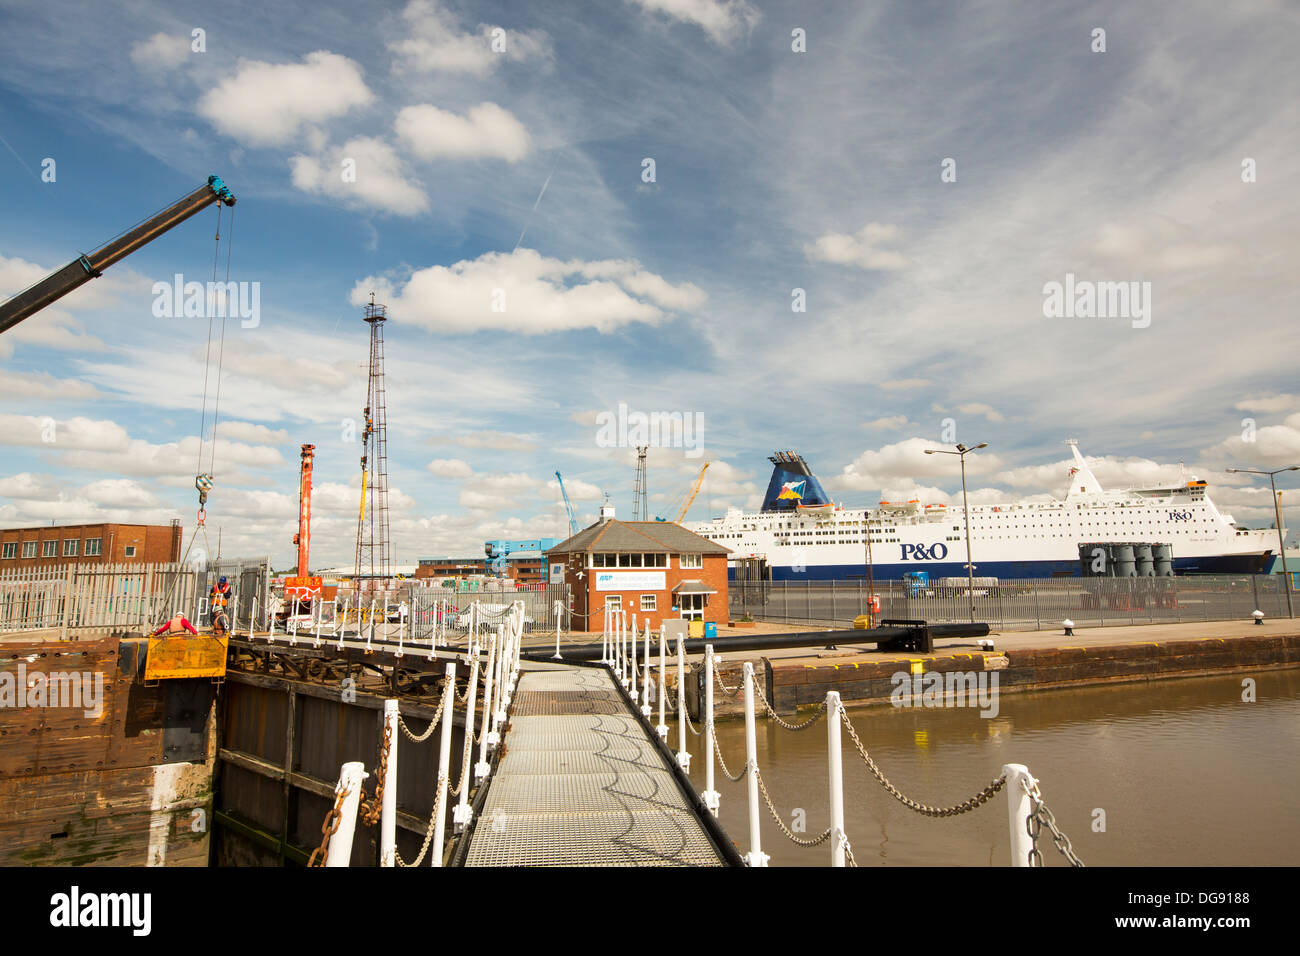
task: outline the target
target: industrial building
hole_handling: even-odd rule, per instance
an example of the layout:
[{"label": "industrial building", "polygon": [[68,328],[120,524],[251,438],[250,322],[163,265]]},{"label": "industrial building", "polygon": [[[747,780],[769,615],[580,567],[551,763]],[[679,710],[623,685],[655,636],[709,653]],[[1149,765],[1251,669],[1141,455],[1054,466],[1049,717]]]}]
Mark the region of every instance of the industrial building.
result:
[{"label": "industrial building", "polygon": [[573,630],[601,631],[606,607],[619,608],[637,616],[638,625],[657,629],[663,620],[680,618],[724,625],[728,619],[727,556],[731,550],[669,521],[617,521],[612,507],[604,506],[599,521],[546,551],[554,575],[562,574],[573,595]]},{"label": "industrial building", "polygon": [[182,531],[180,519],[174,519],[170,525],[157,525],[106,523],[41,526],[0,530],[0,569],[53,566],[58,564],[89,563],[121,564],[126,563],[166,563],[180,560]]}]

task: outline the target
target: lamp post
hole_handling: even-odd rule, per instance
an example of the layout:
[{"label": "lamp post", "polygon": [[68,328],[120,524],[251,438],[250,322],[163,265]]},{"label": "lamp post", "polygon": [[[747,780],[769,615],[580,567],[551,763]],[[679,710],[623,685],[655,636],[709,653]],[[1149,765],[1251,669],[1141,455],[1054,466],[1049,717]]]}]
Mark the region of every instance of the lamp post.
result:
[{"label": "lamp post", "polygon": [[987,447],[987,443],[982,442],[971,448],[959,443],[955,447],[955,451],[936,449],[925,449],[925,454],[934,454],[939,453],[959,456],[961,464],[961,471],[966,544],[967,550],[968,589],[968,597],[970,604],[970,617],[971,623],[975,623],[975,604],[973,586],[973,563],[971,551],[970,526],[965,473],[965,455],[969,452]]},{"label": "lamp post", "polygon": [[1283,472],[1300,470],[1300,465],[1296,465],[1271,471],[1241,469],[1231,468],[1226,471],[1230,473],[1244,473],[1266,475],[1270,478],[1270,482],[1275,510],[1275,524],[1279,539],[1279,552],[1282,562],[1283,584],[1287,600],[1288,616],[1294,618],[1294,613],[1291,584],[1286,562],[1284,539],[1279,501],[1275,483],[1275,475]]}]

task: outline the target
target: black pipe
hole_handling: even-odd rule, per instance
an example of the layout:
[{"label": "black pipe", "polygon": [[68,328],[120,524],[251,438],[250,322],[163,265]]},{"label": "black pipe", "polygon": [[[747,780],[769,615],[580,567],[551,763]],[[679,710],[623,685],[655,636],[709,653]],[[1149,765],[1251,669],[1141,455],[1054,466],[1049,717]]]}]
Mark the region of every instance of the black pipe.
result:
[{"label": "black pipe", "polygon": [[[800,647],[869,644],[900,644],[921,639],[927,632],[930,640],[987,636],[990,632],[988,623],[965,623],[928,625],[919,622],[911,626],[885,626],[868,629],[845,629],[777,634],[719,636],[714,638],[688,639],[684,642],[685,654],[703,654],[707,645],[712,645],[717,652],[758,651]],[[561,646],[561,654],[564,662],[596,661],[600,658],[604,645],[600,643]],[[525,649],[520,655],[524,658],[538,660],[553,659],[554,650],[549,646],[545,648]]]}]

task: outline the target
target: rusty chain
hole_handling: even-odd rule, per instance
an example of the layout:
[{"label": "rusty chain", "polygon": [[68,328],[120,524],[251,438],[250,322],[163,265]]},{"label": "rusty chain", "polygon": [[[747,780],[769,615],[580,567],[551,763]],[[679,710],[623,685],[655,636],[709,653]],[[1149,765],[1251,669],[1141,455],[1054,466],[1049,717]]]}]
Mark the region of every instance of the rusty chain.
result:
[{"label": "rusty chain", "polygon": [[374,826],[381,818],[383,796],[387,775],[387,770],[391,746],[392,732],[391,725],[385,720],[375,791],[373,798],[367,796],[363,788],[360,798],[359,813],[362,823],[367,826]]},{"label": "rusty chain", "polygon": [[845,711],[841,708],[841,718],[854,744],[870,771],[887,791],[906,807],[924,815],[934,817],[950,817],[977,809],[999,792],[1006,784],[1006,774],[1001,775],[987,785],[978,793],[964,801],[951,807],[937,808],[921,804],[902,794],[885,776],[873,760],[860,740]]},{"label": "rusty chain", "polygon": [[[318,848],[314,850],[309,858],[308,867],[325,867],[328,857],[328,844],[332,836],[337,832],[342,816],[341,810],[342,804],[349,794],[349,790],[339,788],[336,792],[336,798],[334,804],[326,816],[321,826],[322,839]],[[320,863],[315,862],[320,856]]]}]

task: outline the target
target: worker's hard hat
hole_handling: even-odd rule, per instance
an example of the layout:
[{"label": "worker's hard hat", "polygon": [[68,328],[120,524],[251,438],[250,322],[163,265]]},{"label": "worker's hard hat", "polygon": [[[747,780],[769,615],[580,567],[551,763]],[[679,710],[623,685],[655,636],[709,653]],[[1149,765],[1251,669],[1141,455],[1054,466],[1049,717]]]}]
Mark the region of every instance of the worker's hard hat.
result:
[{"label": "worker's hard hat", "polygon": [[219,584],[226,584],[227,582],[227,577],[223,576],[219,578]]}]

